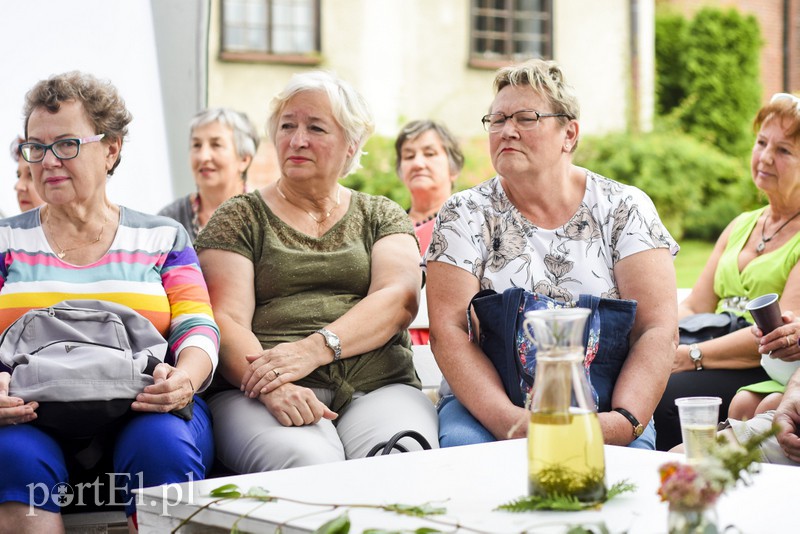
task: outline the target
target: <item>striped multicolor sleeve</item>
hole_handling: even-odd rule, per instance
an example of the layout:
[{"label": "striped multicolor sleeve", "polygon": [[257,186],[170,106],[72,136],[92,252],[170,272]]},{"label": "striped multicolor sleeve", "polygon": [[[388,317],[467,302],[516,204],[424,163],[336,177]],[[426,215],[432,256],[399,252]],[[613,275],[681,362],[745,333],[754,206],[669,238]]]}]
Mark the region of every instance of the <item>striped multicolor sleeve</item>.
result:
[{"label": "striped multicolor sleeve", "polygon": [[[207,287],[199,266],[197,255],[184,228],[179,226],[172,249],[166,256],[161,271],[162,282],[169,301],[171,318],[168,340],[170,348],[177,360],[182,350],[189,347],[196,347],[205,351],[211,359],[213,370],[217,368],[219,344],[219,330],[214,320]],[[203,385],[199,387],[198,391],[204,390],[212,380],[210,375]]]}]

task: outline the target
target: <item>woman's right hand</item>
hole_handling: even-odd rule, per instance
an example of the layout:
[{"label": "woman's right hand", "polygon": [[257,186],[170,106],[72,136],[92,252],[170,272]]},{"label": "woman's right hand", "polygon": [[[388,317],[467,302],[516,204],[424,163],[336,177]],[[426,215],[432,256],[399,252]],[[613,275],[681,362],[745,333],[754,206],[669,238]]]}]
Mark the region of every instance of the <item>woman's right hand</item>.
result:
[{"label": "woman's right hand", "polygon": [[11,376],[7,371],[0,373],[0,426],[13,425],[30,422],[38,417],[35,411],[38,407],[38,403],[33,401],[26,404],[22,398],[9,396],[9,388]]},{"label": "woman's right hand", "polygon": [[322,418],[332,420],[337,418],[338,414],[332,411],[316,397],[311,389],[290,383],[286,383],[266,394],[260,394],[259,399],[282,426],[303,426],[317,423]]},{"label": "woman's right hand", "polygon": [[784,324],[766,335],[755,325],[751,326],[751,331],[755,337],[759,353],[764,354],[769,354],[774,359],[780,359],[789,362],[800,360],[800,322],[792,311],[786,311],[782,316]]}]

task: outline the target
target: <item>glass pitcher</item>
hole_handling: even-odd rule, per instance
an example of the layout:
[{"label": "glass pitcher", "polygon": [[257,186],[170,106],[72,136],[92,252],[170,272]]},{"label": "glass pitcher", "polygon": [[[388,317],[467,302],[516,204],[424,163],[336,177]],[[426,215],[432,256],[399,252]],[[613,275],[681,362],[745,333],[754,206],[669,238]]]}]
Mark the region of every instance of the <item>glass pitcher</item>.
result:
[{"label": "glass pitcher", "polygon": [[536,347],[536,373],[532,391],[531,410],[528,433],[529,494],[533,496],[571,495],[583,502],[598,502],[603,500],[606,490],[603,439],[590,387],[583,366],[585,348],[583,340],[585,327],[590,310],[585,308],[560,308],[527,312],[524,327],[525,334]]}]

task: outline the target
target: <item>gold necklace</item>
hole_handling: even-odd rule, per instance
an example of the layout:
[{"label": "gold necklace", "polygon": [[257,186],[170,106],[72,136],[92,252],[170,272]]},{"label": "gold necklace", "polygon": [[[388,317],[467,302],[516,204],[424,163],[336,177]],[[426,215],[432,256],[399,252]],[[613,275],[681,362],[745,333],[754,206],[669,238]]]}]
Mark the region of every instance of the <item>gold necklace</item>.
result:
[{"label": "gold necklace", "polygon": [[764,251],[766,247],[766,243],[770,242],[785,226],[794,219],[799,216],[800,216],[800,212],[797,212],[785,222],[769,237],[765,237],[764,233],[767,220],[767,215],[765,214],[764,220],[762,226],[761,234],[761,238],[759,243],[756,247],[756,251],[759,255]]},{"label": "gold necklace", "polygon": [[58,249],[57,256],[63,260],[67,253],[88,246],[98,243],[102,237],[105,227],[108,222],[108,213],[106,209],[103,223],[97,236],[93,240],[79,245],[64,249],[56,240],[51,224],[51,219],[50,210],[48,207],[46,214],[45,224],[48,226],[51,233],[50,238]]},{"label": "gold necklace", "polygon": [[309,211],[292,201],[288,199],[286,195],[282,191],[280,187],[280,178],[276,184],[276,189],[281,197],[290,204],[302,210],[313,220],[318,224],[320,224],[329,218],[334,210],[340,206],[340,195],[342,187],[338,185],[335,205],[320,218],[319,219]]}]

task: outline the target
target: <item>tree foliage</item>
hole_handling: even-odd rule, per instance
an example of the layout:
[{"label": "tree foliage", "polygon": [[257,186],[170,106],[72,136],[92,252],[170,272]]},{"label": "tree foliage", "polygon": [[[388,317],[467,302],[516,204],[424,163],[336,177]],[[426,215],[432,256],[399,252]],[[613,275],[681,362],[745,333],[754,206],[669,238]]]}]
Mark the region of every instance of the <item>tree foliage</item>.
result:
[{"label": "tree foliage", "polygon": [[658,104],[660,113],[673,113],[681,128],[697,138],[731,155],[746,156],[752,143],[751,120],[760,106],[761,92],[759,73],[759,53],[762,42],[758,22],[753,16],[745,15],[734,9],[724,10],[708,7],[699,10],[689,22],[680,22],[678,16],[671,14],[658,14],[656,42]]}]

